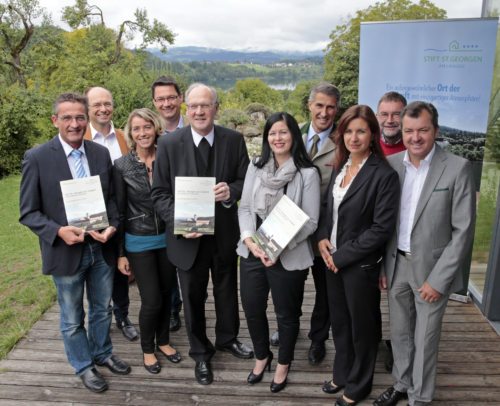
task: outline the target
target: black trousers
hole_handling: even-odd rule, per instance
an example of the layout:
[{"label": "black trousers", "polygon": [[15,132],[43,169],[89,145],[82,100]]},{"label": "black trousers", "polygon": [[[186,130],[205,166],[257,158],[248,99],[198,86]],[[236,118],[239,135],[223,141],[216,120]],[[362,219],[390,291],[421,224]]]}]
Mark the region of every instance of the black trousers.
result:
[{"label": "black trousers", "polygon": [[115,267],[114,273],[113,286],[112,296],[113,308],[113,312],[115,316],[116,322],[121,321],[128,317],[130,300],[129,299],[129,283],[128,276],[123,274]]},{"label": "black trousers", "polygon": [[269,326],[266,313],[269,291],[271,290],[278,326],[280,341],[278,361],[281,365],[288,365],[293,360],[295,346],[299,332],[301,311],[305,281],[307,277],[307,270],[286,271],[279,261],[273,266],[266,268],[259,259],[250,254],[248,259],[240,258],[240,290],[242,303],[246,318],[249,331],[252,341],[256,358],[261,360],[266,358],[270,352],[269,345]]},{"label": "black trousers", "polygon": [[311,267],[316,293],[314,307],[311,316],[310,330],[308,336],[311,341],[315,343],[320,343],[325,342],[328,338],[331,324],[328,304],[326,278],[326,266],[321,256],[316,256],[312,267]]},{"label": "black trousers", "polygon": [[356,401],[360,401],[369,395],[371,390],[380,334],[379,316],[380,312],[380,293],[378,282],[380,268],[377,264],[367,268],[353,267],[340,271],[336,274],[329,270],[325,270],[327,283],[329,308],[330,310],[333,336],[336,352],[333,367],[333,380],[336,385],[345,386],[344,392],[345,396]]},{"label": "black trousers", "polygon": [[141,335],[141,342],[142,352],[150,354],[155,352],[155,343],[159,346],[169,344],[170,309],[171,305],[170,295],[175,276],[175,267],[170,262],[167,257],[165,248],[137,253],[128,253],[127,256],[136,279],[141,299],[141,306],[139,314],[139,324]]},{"label": "black trousers", "polygon": [[192,268],[186,270],[178,269],[179,279],[184,307],[185,324],[190,344],[189,354],[196,362],[203,361],[209,361],[215,352],[215,348],[207,336],[206,331],[205,300],[210,274],[212,279],[216,316],[215,334],[216,338],[215,344],[222,346],[232,343],[237,339],[240,323],[238,309],[237,286],[237,256],[229,258],[221,258],[218,254],[215,238],[211,236],[202,236],[197,256]]}]

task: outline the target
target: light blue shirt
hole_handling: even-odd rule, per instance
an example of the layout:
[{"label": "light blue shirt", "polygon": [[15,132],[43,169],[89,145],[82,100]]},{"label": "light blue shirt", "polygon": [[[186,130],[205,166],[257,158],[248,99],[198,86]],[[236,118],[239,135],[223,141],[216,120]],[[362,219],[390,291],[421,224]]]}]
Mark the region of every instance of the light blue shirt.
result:
[{"label": "light blue shirt", "polygon": [[[65,153],[72,176],[75,180],[77,177],[75,171],[75,163],[74,158],[70,155],[74,148],[72,147],[63,140],[60,134],[58,134],[59,140],[61,143]],[[91,176],[87,158],[85,151],[83,139],[82,143],[78,149],[82,152],[81,158],[82,164],[86,172],[87,176]]]},{"label": "light blue shirt", "polygon": [[320,141],[318,143],[318,151],[321,149],[325,141],[329,136],[332,130],[333,126],[333,125],[326,130],[320,133],[316,133],[316,132],[313,127],[312,122],[309,126],[309,128],[307,138],[306,149],[308,153],[310,152],[313,144],[313,138],[315,134],[316,134],[320,137]]}]

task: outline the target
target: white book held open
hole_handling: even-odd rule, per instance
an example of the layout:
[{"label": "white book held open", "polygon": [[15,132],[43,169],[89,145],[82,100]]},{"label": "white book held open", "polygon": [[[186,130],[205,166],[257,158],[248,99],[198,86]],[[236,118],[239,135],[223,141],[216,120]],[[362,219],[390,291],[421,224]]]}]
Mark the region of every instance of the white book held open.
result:
[{"label": "white book held open", "polygon": [[100,178],[97,174],[96,176],[86,177],[62,181],[60,183],[63,200],[65,208],[68,225],[79,227],[86,231],[101,230],[109,226],[105,203],[101,185]]},{"label": "white book held open", "polygon": [[309,216],[290,199],[284,194],[258,229],[252,238],[265,252],[269,259],[275,262],[281,253],[309,219]]},{"label": "white book held open", "polygon": [[215,216],[215,197],[213,189],[216,181],[215,177],[175,177],[175,184],[174,228],[174,234],[179,235],[195,232],[205,234],[214,234]]}]

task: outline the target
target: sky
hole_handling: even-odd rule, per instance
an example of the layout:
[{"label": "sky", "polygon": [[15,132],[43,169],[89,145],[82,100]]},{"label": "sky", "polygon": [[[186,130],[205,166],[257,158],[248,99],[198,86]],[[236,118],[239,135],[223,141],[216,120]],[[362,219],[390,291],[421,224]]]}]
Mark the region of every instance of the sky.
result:
[{"label": "sky", "polygon": [[[299,51],[323,50],[329,42],[329,35],[336,26],[345,22],[358,11],[376,3],[372,0],[251,0],[188,0],[184,2],[168,0],[143,0],[139,2],[127,0],[89,0],[88,3],[98,5],[103,11],[105,22],[108,27],[117,28],[122,21],[133,18],[133,13],[137,7],[146,9],[151,20],[155,18],[167,25],[176,35],[175,46],[198,46],[214,48],[233,49]],[[446,10],[448,18],[476,18],[481,16],[482,0],[433,0],[435,5]],[[75,4],[75,0],[39,0],[41,5],[51,14],[54,24],[69,29],[60,19],[62,7]]]}]

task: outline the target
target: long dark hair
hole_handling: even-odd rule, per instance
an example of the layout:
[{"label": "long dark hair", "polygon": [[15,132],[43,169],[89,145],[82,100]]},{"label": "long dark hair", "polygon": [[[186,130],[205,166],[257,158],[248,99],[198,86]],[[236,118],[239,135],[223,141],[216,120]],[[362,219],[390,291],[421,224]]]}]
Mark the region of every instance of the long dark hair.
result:
[{"label": "long dark hair", "polygon": [[303,141],[301,132],[297,122],[293,116],[286,112],[278,112],[271,115],[267,120],[265,124],[263,134],[261,155],[252,161],[256,167],[261,168],[269,161],[272,153],[268,140],[269,131],[276,122],[284,121],[292,136],[291,156],[297,169],[315,167],[308,155]]},{"label": "long dark hair", "polygon": [[380,130],[378,122],[374,112],[368,105],[354,105],[347,109],[341,117],[338,123],[334,138],[335,143],[337,147],[336,150],[335,169],[339,171],[347,161],[350,154],[345,145],[344,140],[344,134],[351,121],[358,118],[363,119],[368,125],[370,129],[372,137],[370,143],[370,151],[384,161],[387,161],[380,146]]}]

